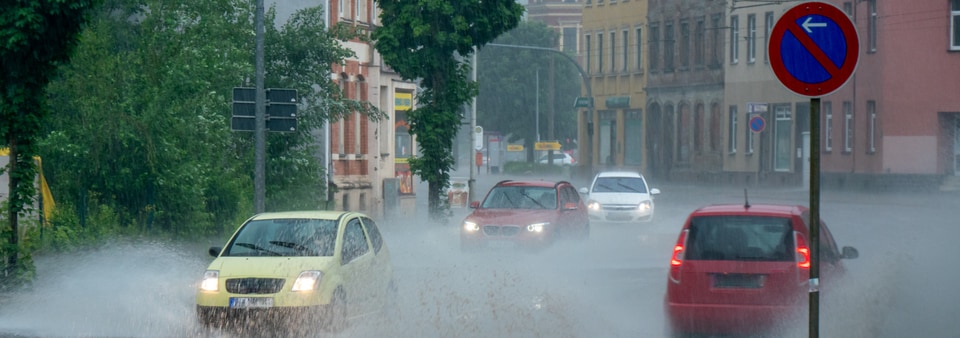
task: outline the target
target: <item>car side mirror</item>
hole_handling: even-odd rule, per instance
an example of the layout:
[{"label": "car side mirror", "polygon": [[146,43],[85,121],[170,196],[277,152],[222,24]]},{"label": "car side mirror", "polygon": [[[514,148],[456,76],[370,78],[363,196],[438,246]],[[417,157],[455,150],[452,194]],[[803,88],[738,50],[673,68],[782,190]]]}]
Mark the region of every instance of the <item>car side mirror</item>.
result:
[{"label": "car side mirror", "polygon": [[220,254],[222,249],[220,247],[212,246],[214,247],[210,247],[208,251],[209,254],[214,257],[218,257]]},{"label": "car side mirror", "polygon": [[471,201],[469,205],[470,208],[475,209],[479,207],[479,201]]},{"label": "car side mirror", "polygon": [[857,249],[853,247],[848,246],[844,246],[842,249],[842,258],[845,259],[853,259],[858,258],[859,254]]},{"label": "car side mirror", "polygon": [[577,203],[569,202],[568,202],[563,205],[563,209],[566,210],[574,210],[578,209],[578,207]]},{"label": "car side mirror", "polygon": [[579,189],[579,193],[582,194],[588,194],[588,188],[584,187],[582,187]]},{"label": "car side mirror", "polygon": [[660,194],[660,190],[656,188],[653,188],[649,190],[651,195],[656,195]]}]

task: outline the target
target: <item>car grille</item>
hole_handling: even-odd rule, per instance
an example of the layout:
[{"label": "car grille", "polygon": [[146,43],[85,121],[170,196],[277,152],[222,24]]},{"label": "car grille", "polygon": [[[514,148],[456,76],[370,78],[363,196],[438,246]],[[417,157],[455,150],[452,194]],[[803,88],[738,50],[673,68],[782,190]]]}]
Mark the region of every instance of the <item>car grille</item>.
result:
[{"label": "car grille", "polygon": [[603,210],[612,211],[627,211],[636,210],[639,206],[635,204],[618,204],[616,205],[603,205]]},{"label": "car grille", "polygon": [[282,288],[284,284],[284,279],[268,278],[238,278],[234,279],[226,279],[226,288],[228,292],[238,294],[271,294],[279,292]]},{"label": "car grille", "polygon": [[484,225],[483,228],[484,235],[491,236],[507,237],[516,236],[520,232],[520,228],[515,225]]}]

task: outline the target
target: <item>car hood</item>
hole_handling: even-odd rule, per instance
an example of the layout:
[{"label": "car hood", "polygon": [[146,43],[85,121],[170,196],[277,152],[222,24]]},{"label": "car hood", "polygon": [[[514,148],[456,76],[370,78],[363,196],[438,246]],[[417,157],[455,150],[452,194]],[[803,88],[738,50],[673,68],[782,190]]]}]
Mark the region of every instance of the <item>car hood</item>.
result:
[{"label": "car hood", "polygon": [[301,272],[307,270],[316,270],[327,271],[334,263],[334,257],[219,257],[210,264],[209,270],[220,270],[220,277],[237,277],[246,276],[269,277],[282,277],[297,276]]},{"label": "car hood", "polygon": [[601,204],[638,204],[644,201],[652,200],[651,196],[646,193],[637,193],[615,192],[602,192],[600,193],[590,193],[588,199],[591,200],[596,201]]},{"label": "car hood", "polygon": [[558,210],[530,209],[477,209],[467,216],[465,220],[475,222],[481,225],[486,224],[501,224],[524,225],[543,222],[553,222]]}]

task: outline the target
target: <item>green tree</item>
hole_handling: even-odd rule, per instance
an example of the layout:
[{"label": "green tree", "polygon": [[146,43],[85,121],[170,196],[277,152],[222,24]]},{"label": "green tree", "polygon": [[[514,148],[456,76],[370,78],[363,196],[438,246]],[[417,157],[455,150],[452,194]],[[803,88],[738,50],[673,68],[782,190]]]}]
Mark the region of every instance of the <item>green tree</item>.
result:
[{"label": "green tree", "polygon": [[88,13],[96,4],[97,0],[13,0],[0,3],[0,107],[0,136],[10,150],[10,162],[8,168],[10,191],[8,199],[8,227],[4,227],[2,233],[7,236],[9,242],[0,249],[6,257],[3,271],[4,281],[19,281],[21,276],[33,268],[20,265],[17,261],[23,253],[19,246],[18,216],[35,198],[33,183],[37,171],[33,159],[36,154],[35,142],[39,137],[47,111],[44,105],[44,92],[48,83],[56,74],[58,65],[68,62]]},{"label": "green tree", "polygon": [[450,210],[442,204],[440,194],[449,184],[449,172],[453,167],[452,143],[462,120],[462,106],[477,94],[476,84],[468,80],[470,65],[464,61],[475,49],[491,41],[504,32],[518,26],[524,7],[513,0],[377,0],[381,13],[381,26],[373,32],[376,47],[387,64],[407,80],[419,80],[421,88],[417,96],[418,107],[409,112],[410,132],[416,136],[420,149],[418,156],[410,160],[411,171],[428,182],[428,207],[431,218],[437,220],[445,219]]},{"label": "green tree", "polygon": [[[545,141],[576,139],[576,111],[573,107],[574,98],[579,94],[582,81],[575,65],[561,55],[549,51],[495,46],[486,46],[478,54],[478,71],[479,93],[477,100],[477,119],[479,124],[490,130],[508,135],[510,143],[522,140],[531,155],[537,135],[536,111],[539,102],[539,123],[541,139]],[[493,43],[504,45],[557,49],[559,36],[555,30],[538,21],[524,21],[517,27],[498,37]],[[539,92],[535,90],[539,78]],[[551,116],[555,117],[551,126]]]}]

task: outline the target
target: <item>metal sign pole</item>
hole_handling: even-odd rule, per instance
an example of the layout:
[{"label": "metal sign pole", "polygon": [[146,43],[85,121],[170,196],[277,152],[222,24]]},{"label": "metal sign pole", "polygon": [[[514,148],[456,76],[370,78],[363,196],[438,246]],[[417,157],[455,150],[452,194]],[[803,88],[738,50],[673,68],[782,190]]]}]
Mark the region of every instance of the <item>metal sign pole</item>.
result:
[{"label": "metal sign pole", "polygon": [[264,7],[263,0],[256,0],[255,36],[256,46],[256,73],[255,77],[256,87],[255,138],[255,158],[254,199],[255,213],[261,213],[265,211],[265,169],[266,117],[266,97],[264,86]]},{"label": "metal sign pole", "polygon": [[819,296],[820,254],[819,241],[820,215],[820,111],[821,98],[811,98],[810,103],[810,127],[811,131],[810,144],[810,194],[809,198],[810,212],[810,222],[809,227],[810,239],[809,243],[811,267],[809,281],[809,337],[814,338],[819,337]]}]

